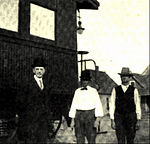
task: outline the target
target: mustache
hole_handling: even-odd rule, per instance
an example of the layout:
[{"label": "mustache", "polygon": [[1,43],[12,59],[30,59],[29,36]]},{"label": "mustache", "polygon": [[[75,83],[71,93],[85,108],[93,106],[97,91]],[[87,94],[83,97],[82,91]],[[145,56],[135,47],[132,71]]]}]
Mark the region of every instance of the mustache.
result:
[{"label": "mustache", "polygon": [[38,72],[37,74],[44,74],[42,72]]}]

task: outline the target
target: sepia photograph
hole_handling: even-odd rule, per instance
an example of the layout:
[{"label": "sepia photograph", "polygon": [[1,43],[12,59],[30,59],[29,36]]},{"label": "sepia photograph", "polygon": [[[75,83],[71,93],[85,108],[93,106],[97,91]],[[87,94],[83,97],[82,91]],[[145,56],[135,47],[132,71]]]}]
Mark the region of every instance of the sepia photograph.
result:
[{"label": "sepia photograph", "polygon": [[91,144],[150,144],[150,139],[149,123],[150,113],[150,75],[149,52],[149,0],[0,0],[0,144],[71,144],[73,143],[82,144],[86,143]]}]

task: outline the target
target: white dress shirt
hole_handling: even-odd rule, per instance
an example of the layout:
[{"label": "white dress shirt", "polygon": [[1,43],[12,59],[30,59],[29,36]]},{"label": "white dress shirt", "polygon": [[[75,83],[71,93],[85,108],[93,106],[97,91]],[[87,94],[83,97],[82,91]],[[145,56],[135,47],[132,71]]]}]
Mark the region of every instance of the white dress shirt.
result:
[{"label": "white dress shirt", "polygon": [[[111,96],[109,102],[109,109],[110,119],[114,119],[115,105],[116,93],[115,88],[113,88]],[[140,120],[141,118],[141,108],[139,94],[137,88],[135,88],[134,93],[134,101],[136,108],[137,119]],[[121,85],[123,91],[125,92],[129,86],[128,84],[127,86]]]},{"label": "white dress shirt", "polygon": [[[42,91],[44,88],[44,86],[42,78],[38,78],[35,74],[34,77],[38,85],[41,89]],[[40,82],[41,80],[41,84]]]},{"label": "white dress shirt", "polygon": [[75,118],[76,112],[76,110],[90,110],[95,109],[95,117],[102,117],[104,115],[103,112],[102,104],[98,93],[96,89],[89,86],[87,86],[87,90],[81,90],[81,88],[78,88],[75,92],[71,107],[69,113],[69,117],[74,118]]}]

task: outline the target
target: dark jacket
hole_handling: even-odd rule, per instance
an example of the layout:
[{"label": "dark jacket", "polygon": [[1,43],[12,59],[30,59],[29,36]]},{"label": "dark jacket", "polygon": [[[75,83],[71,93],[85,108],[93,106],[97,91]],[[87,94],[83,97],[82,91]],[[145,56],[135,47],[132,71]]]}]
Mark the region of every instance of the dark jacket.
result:
[{"label": "dark jacket", "polygon": [[26,83],[22,84],[24,85],[19,91],[17,97],[17,112],[19,116],[19,124],[18,126],[19,130],[18,130],[21,137],[23,136],[28,137],[32,137],[32,133],[34,136],[34,132],[36,134],[38,131],[43,129],[44,132],[41,133],[46,133],[47,126],[49,124],[47,123],[50,118],[50,104],[51,92],[51,88],[49,84],[45,82],[45,81],[43,78],[44,88],[42,91],[39,87],[33,76],[33,78],[31,80]]}]

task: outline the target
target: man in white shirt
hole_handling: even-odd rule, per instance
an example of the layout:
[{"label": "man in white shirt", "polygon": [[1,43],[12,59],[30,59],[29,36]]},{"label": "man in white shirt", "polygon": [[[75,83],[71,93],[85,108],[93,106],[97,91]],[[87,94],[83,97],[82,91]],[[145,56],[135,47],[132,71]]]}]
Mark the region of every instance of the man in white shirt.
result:
[{"label": "man in white shirt", "polygon": [[139,121],[141,118],[141,110],[139,94],[137,88],[134,87],[129,83],[133,75],[129,69],[130,68],[124,67],[123,66],[121,73],[118,74],[122,77],[121,78],[122,84],[114,88],[113,87],[112,93],[110,98],[110,102],[109,104],[110,108],[109,110],[111,122],[111,127],[116,130],[116,134],[118,141],[119,144],[125,144],[125,141],[127,141],[127,144],[133,144],[136,132],[136,127],[139,127]]},{"label": "man in white shirt", "polygon": [[103,117],[103,110],[101,101],[98,93],[96,89],[89,86],[89,81],[91,80],[90,71],[86,70],[81,73],[81,78],[83,87],[78,88],[75,92],[71,107],[69,113],[69,117],[72,117],[71,126],[73,129],[75,125],[75,134],[77,139],[77,143],[85,143],[85,137],[87,138],[88,142],[93,144],[95,143],[96,135],[96,131],[100,123],[101,117]]}]

